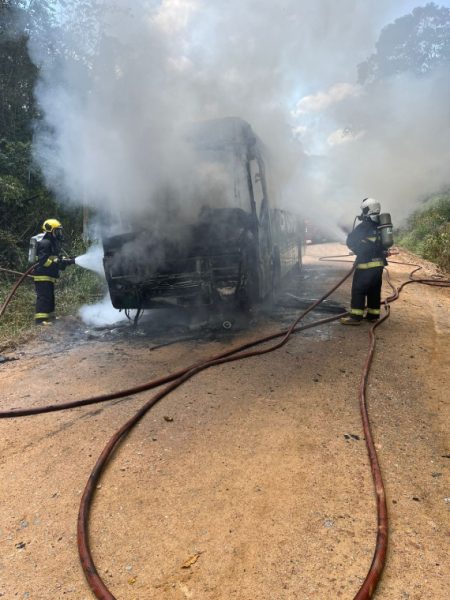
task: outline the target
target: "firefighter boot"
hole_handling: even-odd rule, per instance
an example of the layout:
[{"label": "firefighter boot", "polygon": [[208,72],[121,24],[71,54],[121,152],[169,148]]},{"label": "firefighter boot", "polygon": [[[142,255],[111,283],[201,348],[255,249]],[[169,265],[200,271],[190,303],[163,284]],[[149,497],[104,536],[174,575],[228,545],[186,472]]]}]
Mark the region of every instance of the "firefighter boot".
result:
[{"label": "firefighter boot", "polygon": [[374,309],[368,308],[366,314],[364,318],[370,323],[374,323],[379,320],[380,316],[380,309]]},{"label": "firefighter boot", "polygon": [[350,316],[345,316],[347,317],[342,317],[339,322],[343,325],[353,325],[353,326],[362,324],[361,323],[361,318]]}]

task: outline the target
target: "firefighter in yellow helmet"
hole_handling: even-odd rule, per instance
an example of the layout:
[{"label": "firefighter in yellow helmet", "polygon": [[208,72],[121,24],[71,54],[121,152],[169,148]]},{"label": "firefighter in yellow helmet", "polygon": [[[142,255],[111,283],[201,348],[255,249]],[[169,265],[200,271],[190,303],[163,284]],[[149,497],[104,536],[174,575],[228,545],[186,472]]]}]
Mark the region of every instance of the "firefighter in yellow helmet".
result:
[{"label": "firefighter in yellow helmet", "polygon": [[36,241],[36,249],[35,258],[37,265],[32,273],[35,282],[36,298],[35,323],[38,324],[49,325],[55,318],[55,300],[54,285],[59,277],[59,273],[67,266],[75,263],[75,259],[62,256],[63,229],[61,224],[57,219],[52,218],[46,220],[43,224],[43,232],[34,238]]}]

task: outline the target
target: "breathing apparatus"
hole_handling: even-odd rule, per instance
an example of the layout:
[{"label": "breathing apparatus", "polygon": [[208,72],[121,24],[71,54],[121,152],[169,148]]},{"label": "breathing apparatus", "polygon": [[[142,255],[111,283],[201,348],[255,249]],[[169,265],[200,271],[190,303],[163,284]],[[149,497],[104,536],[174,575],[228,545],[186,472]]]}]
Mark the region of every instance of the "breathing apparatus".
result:
[{"label": "breathing apparatus", "polygon": [[44,237],[45,233],[40,233],[30,238],[29,247],[28,258],[28,262],[30,265],[35,263],[37,260],[37,247],[39,243]]},{"label": "breathing apparatus", "polygon": [[354,223],[355,224],[356,220],[365,221],[371,221],[377,225],[378,238],[384,250],[388,250],[394,243],[393,236],[393,227],[390,213],[380,213],[381,209],[381,206],[379,202],[372,198],[365,198],[361,205],[361,215],[356,216]]},{"label": "breathing apparatus", "polygon": [[391,220],[391,215],[388,213],[381,213],[378,217],[378,232],[381,243],[384,249],[388,249],[392,246],[394,242],[393,235],[393,226]]}]

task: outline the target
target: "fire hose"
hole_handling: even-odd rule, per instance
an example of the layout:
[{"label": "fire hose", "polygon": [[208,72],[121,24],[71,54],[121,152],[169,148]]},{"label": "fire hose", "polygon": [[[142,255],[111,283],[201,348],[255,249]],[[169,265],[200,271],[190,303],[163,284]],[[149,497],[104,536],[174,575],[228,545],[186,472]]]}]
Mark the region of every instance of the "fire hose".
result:
[{"label": "fire hose", "polygon": [[[116,600],[99,575],[93,560],[89,543],[89,514],[96,486],[106,465],[117,446],[150,409],[171,392],[196,374],[210,367],[271,352],[285,345],[292,334],[310,327],[338,319],[342,314],[298,327],[298,322],[332,294],[353,272],[354,266],[332,289],[300,314],[288,329],[253,341],[189,367],[171,375],[124,390],[62,405],[0,412],[0,418],[8,418],[35,414],[101,402],[142,392],[167,383],[166,387],[157,393],[148,401],[111,437],[97,461],[86,485],[79,508],[77,531],[78,546],[80,559],[87,581],[98,600]],[[385,315],[372,325],[369,331],[369,350],[360,380],[359,393],[360,410],[375,489],[378,521],[376,545],[372,563],[367,575],[354,600],[369,600],[373,595],[382,573],[386,556],[388,536],[388,521],[385,492],[377,456],[371,432],[366,403],[366,384],[375,348],[375,337],[374,330],[389,317],[390,309],[389,304],[398,298],[401,291],[407,284],[416,283],[442,287],[450,287],[450,280],[415,279],[411,276],[421,267],[415,264],[416,268],[410,275],[410,279],[395,289],[388,276],[388,283],[393,291],[392,295],[384,300]],[[251,347],[270,341],[278,337],[282,337],[281,341],[269,347],[258,350],[248,351]],[[17,288],[32,268],[30,268],[15,286],[0,310],[1,316]]]},{"label": "fire hose", "polygon": [[[16,292],[18,288],[28,276],[29,276],[36,266],[37,265],[33,265],[27,269],[24,273],[21,273],[19,279],[15,283],[0,308],[0,317],[3,315],[9,303],[12,299]],[[6,271],[6,269],[1,269]]]},{"label": "fire hose", "polygon": [[[23,273],[15,270],[4,268],[5,267],[0,267],[0,271],[6,273],[11,274],[18,275],[20,276],[25,274]],[[32,277],[31,275],[27,275],[27,277]]]}]

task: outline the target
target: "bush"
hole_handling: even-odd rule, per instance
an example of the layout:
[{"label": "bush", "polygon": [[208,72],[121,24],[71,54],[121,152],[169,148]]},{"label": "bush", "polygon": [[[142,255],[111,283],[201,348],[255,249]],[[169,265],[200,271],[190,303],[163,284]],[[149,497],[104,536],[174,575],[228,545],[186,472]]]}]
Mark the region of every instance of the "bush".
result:
[{"label": "bush", "polygon": [[423,242],[423,257],[434,262],[435,262],[445,271],[450,272],[450,222],[443,225],[433,234],[426,236]]},{"label": "bush", "polygon": [[435,262],[443,270],[450,271],[450,192],[439,196],[433,197],[426,203],[426,207],[417,211],[409,218],[407,227],[399,232],[399,237],[398,244],[428,260]]}]

